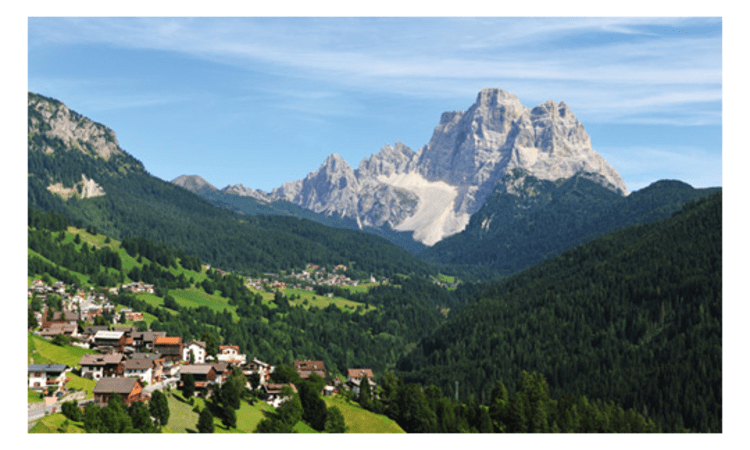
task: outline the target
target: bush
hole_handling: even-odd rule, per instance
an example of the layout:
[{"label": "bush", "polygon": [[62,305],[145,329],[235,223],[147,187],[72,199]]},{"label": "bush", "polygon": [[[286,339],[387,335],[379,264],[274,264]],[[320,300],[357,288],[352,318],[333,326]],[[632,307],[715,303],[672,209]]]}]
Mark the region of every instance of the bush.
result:
[{"label": "bush", "polygon": [[78,406],[78,402],[74,400],[73,402],[68,401],[63,403],[62,408],[62,412],[64,416],[68,419],[79,423],[82,419],[83,414]]}]

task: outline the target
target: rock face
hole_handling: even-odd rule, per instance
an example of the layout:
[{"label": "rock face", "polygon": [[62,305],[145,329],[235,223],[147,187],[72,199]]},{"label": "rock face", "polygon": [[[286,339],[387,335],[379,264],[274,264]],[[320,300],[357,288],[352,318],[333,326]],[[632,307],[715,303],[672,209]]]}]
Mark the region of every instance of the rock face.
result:
[{"label": "rock face", "polygon": [[[37,130],[49,138],[61,140],[68,149],[75,149],[91,156],[99,156],[108,161],[113,155],[124,155],[119,146],[114,131],[71,110],[61,102],[38,95],[30,95],[28,103],[29,111],[29,128]],[[46,153],[54,153],[53,147],[47,146],[42,150]],[[42,116],[37,118],[36,114]]]},{"label": "rock face", "polygon": [[[523,106],[518,97],[499,89],[484,89],[478,95],[476,101],[468,110],[444,113],[429,142],[416,153],[401,143],[384,146],[379,153],[361,161],[355,171],[338,155],[331,155],[317,171],[311,173],[304,179],[287,183],[267,194],[269,199],[284,199],[319,213],[356,219],[360,226],[381,226],[387,224],[398,231],[414,231],[414,238],[430,246],[446,237],[462,231],[505,175],[516,169],[542,180],[566,179],[581,173],[623,196],[629,192],[617,171],[592,149],[589,138],[582,125],[565,103],[556,103],[550,100],[532,109]],[[513,186],[507,186],[508,192],[513,192]]]}]

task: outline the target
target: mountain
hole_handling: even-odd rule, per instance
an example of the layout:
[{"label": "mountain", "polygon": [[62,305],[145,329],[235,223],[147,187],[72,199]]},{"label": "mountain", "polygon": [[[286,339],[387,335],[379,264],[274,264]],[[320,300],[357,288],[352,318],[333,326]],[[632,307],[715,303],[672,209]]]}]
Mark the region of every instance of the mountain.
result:
[{"label": "mountain", "polygon": [[217,189],[197,175],[182,175],[171,182],[197,194],[218,206],[244,214],[253,215],[277,215],[294,217],[310,220],[329,227],[363,231],[378,236],[382,237],[415,255],[421,252],[426,248],[423,244],[412,239],[410,232],[401,232],[393,230],[386,224],[376,227],[361,228],[355,219],[333,217],[307,209],[285,200],[274,200],[262,192],[246,187],[241,184],[229,185],[221,189]]},{"label": "mountain", "polygon": [[514,169],[503,178],[478,212],[472,216],[466,229],[437,243],[420,254],[426,260],[449,265],[479,265],[490,269],[495,273],[508,275],[557,255],[568,249],[598,237],[632,225],[641,224],[669,217],[687,202],[717,192],[720,188],[696,189],[683,182],[667,180],[660,181],[624,197],[595,181],[596,175],[581,172],[570,178],[553,181],[538,178],[520,169]]},{"label": "mountain", "polygon": [[215,192],[219,190],[201,177],[197,175],[183,175],[171,181],[174,184],[195,193],[208,192]]},{"label": "mountain", "polygon": [[694,431],[722,432],[722,196],[720,192],[690,203],[667,219],[628,228],[593,240],[508,278],[475,286],[473,297],[462,310],[452,309],[450,319],[396,364],[407,382],[437,385],[450,394],[458,382],[464,397],[489,398],[493,380],[501,379],[512,393],[518,387],[513,384],[524,370],[544,373],[553,396],[565,391],[592,399],[611,399],[625,408],[633,408],[661,424],[666,432],[687,428]]},{"label": "mountain", "polygon": [[[196,256],[212,265],[228,270],[288,270],[305,267],[306,263],[354,266],[354,270],[366,276],[370,274],[385,276],[397,273],[436,273],[435,269],[402,249],[379,237],[353,230],[332,229],[311,221],[293,217],[240,215],[212,203],[183,188],[151,176],[141,162],[119,147],[114,131],[71,110],[59,101],[29,92],[28,99],[28,207],[62,214],[79,226],[92,227],[113,238],[140,237],[162,242]],[[205,192],[214,192],[211,185],[197,177],[185,177],[180,181],[186,186]]]},{"label": "mountain", "polygon": [[336,154],[329,156],[321,166],[303,179],[285,183],[271,192],[253,194],[264,199],[283,199],[310,210],[330,216],[355,220],[359,227],[381,227],[386,224],[394,230],[413,232],[414,239],[430,246],[449,236],[462,231],[503,178],[515,169],[521,169],[538,179],[554,181],[585,173],[599,184],[620,195],[629,193],[617,171],[592,149],[589,137],[581,124],[567,105],[550,101],[531,109],[522,105],[517,97],[500,89],[484,89],[478,95],[476,101],[468,110],[443,113],[429,143],[416,152],[401,143],[384,146],[379,153],[362,160],[355,170]]}]

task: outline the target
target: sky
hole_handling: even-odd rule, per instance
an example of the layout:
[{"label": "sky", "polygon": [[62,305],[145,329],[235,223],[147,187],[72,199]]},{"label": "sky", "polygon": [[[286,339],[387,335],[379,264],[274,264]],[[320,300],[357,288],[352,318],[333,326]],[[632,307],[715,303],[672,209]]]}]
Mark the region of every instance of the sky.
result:
[{"label": "sky", "polygon": [[416,151],[427,144],[442,112],[469,109],[481,88],[500,88],[516,95],[530,109],[550,99],[568,104],[590,136],[593,148],[618,170],[631,192],[660,179],[678,179],[697,187],[722,186],[722,17],[573,17],[551,18],[527,17],[158,17],[28,17],[28,90],[58,99],[77,112],[114,130],[123,149],[143,162],[149,173],[168,181],[184,174],[199,175],[218,188],[237,183],[268,191],[317,169],[332,152],[341,155],[353,168],[386,145],[401,141]]}]

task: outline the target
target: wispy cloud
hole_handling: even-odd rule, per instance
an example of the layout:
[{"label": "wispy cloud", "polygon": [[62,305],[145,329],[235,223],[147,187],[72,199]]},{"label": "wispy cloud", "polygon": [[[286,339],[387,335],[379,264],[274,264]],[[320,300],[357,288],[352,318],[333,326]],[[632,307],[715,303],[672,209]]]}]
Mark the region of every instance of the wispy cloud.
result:
[{"label": "wispy cloud", "polygon": [[[556,93],[550,97],[576,100],[575,113],[606,121],[641,114],[645,117],[669,114],[671,105],[690,106],[689,112],[663,119],[687,124],[708,118],[702,111],[707,103],[721,104],[721,20],[694,18],[420,18],[409,19],[337,18],[154,18],[106,19],[30,19],[30,45],[92,43],[110,46],[167,51],[281,77],[293,76],[350,90],[381,92],[404,97],[457,98],[475,94],[478,87],[534,86],[534,91]],[[309,101],[289,90],[280,94],[290,109],[309,110]]]}]

